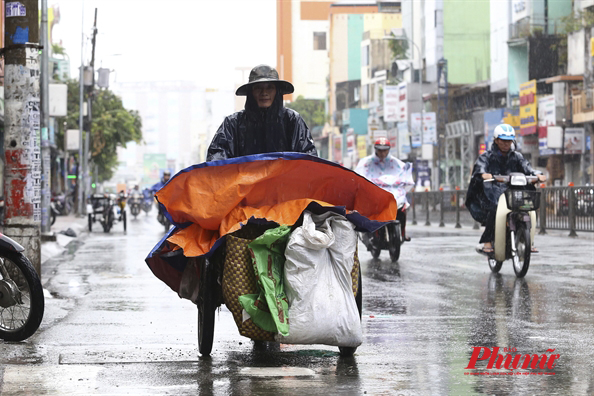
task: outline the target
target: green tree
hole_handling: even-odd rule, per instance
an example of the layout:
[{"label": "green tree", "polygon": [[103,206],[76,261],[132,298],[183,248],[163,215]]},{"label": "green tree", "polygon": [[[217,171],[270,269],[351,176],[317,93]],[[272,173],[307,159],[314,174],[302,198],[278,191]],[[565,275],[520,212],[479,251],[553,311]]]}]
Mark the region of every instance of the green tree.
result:
[{"label": "green tree", "polygon": [[[94,98],[92,104],[92,114],[90,148],[91,161],[98,167],[99,182],[109,180],[117,167],[117,147],[126,147],[126,143],[133,142],[140,143],[142,139],[142,125],[141,118],[138,112],[133,110],[127,110],[123,107],[122,100],[108,89],[94,92]],[[57,124],[61,126],[66,122],[66,129],[79,129],[79,82],[71,79],[68,83],[68,116],[60,119]],[[64,147],[64,129],[56,133],[57,147]]]},{"label": "green tree", "polygon": [[286,105],[286,107],[290,108],[298,112],[302,117],[310,129],[316,126],[324,126],[326,119],[326,117],[323,100],[305,99],[300,94],[296,100]]}]

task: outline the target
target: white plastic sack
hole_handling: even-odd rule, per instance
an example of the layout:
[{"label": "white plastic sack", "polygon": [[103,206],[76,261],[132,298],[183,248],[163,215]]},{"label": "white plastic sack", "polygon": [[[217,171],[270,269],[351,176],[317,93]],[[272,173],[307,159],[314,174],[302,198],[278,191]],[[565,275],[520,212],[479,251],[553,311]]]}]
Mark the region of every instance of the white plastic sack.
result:
[{"label": "white plastic sack", "polygon": [[338,346],[359,346],[362,341],[362,331],[359,313],[353,293],[351,273],[354,262],[354,255],[357,244],[357,236],[353,225],[343,216],[330,212],[318,216],[305,211],[303,225],[295,229],[289,238],[285,254],[286,258],[284,272],[285,291],[289,302],[289,336],[277,336],[277,341],[292,344],[322,344]]}]

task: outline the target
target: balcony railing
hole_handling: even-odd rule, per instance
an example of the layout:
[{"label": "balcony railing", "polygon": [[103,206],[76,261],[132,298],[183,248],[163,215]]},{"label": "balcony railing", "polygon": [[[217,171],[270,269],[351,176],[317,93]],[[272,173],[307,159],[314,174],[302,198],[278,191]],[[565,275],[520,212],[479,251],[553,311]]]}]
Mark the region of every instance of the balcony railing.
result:
[{"label": "balcony railing", "polygon": [[517,22],[509,25],[509,38],[510,40],[530,37],[540,35],[554,35],[560,32],[562,26],[559,20],[549,19],[546,24],[545,21],[541,19],[538,20],[529,18],[525,18]]},{"label": "balcony railing", "polygon": [[594,121],[593,91],[591,88],[586,90],[574,91],[572,94],[572,123],[582,123],[587,122]]}]

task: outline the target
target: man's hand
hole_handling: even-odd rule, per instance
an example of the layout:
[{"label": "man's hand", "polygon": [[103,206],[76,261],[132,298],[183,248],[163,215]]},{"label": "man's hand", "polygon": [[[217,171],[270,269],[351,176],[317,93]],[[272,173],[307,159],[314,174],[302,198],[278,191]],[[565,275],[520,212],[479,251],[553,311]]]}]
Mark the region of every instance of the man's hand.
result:
[{"label": "man's hand", "polygon": [[493,178],[492,174],[488,173],[484,173],[481,175],[483,180],[493,179],[491,178]]},{"label": "man's hand", "polygon": [[539,181],[541,182],[545,182],[546,180],[546,176],[542,174],[541,175],[537,175]]}]

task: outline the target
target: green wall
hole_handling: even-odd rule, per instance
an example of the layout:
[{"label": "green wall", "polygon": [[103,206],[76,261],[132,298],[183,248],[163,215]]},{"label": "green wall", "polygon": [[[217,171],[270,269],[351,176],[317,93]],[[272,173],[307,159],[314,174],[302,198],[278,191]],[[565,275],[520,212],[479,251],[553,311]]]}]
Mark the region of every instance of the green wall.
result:
[{"label": "green wall", "polygon": [[490,6],[488,0],[461,1],[457,0],[444,0],[443,11],[444,39],[444,57],[448,62],[448,83],[453,84],[470,84],[490,80]]},{"label": "green wall", "polygon": [[526,44],[524,45],[512,46],[508,46],[508,91],[509,95],[519,95],[519,88],[520,84],[527,82],[529,77],[528,68],[529,70],[528,57],[528,48]]},{"label": "green wall", "polygon": [[361,80],[361,44],[364,27],[364,22],[363,15],[359,14],[348,15],[348,80]]}]

